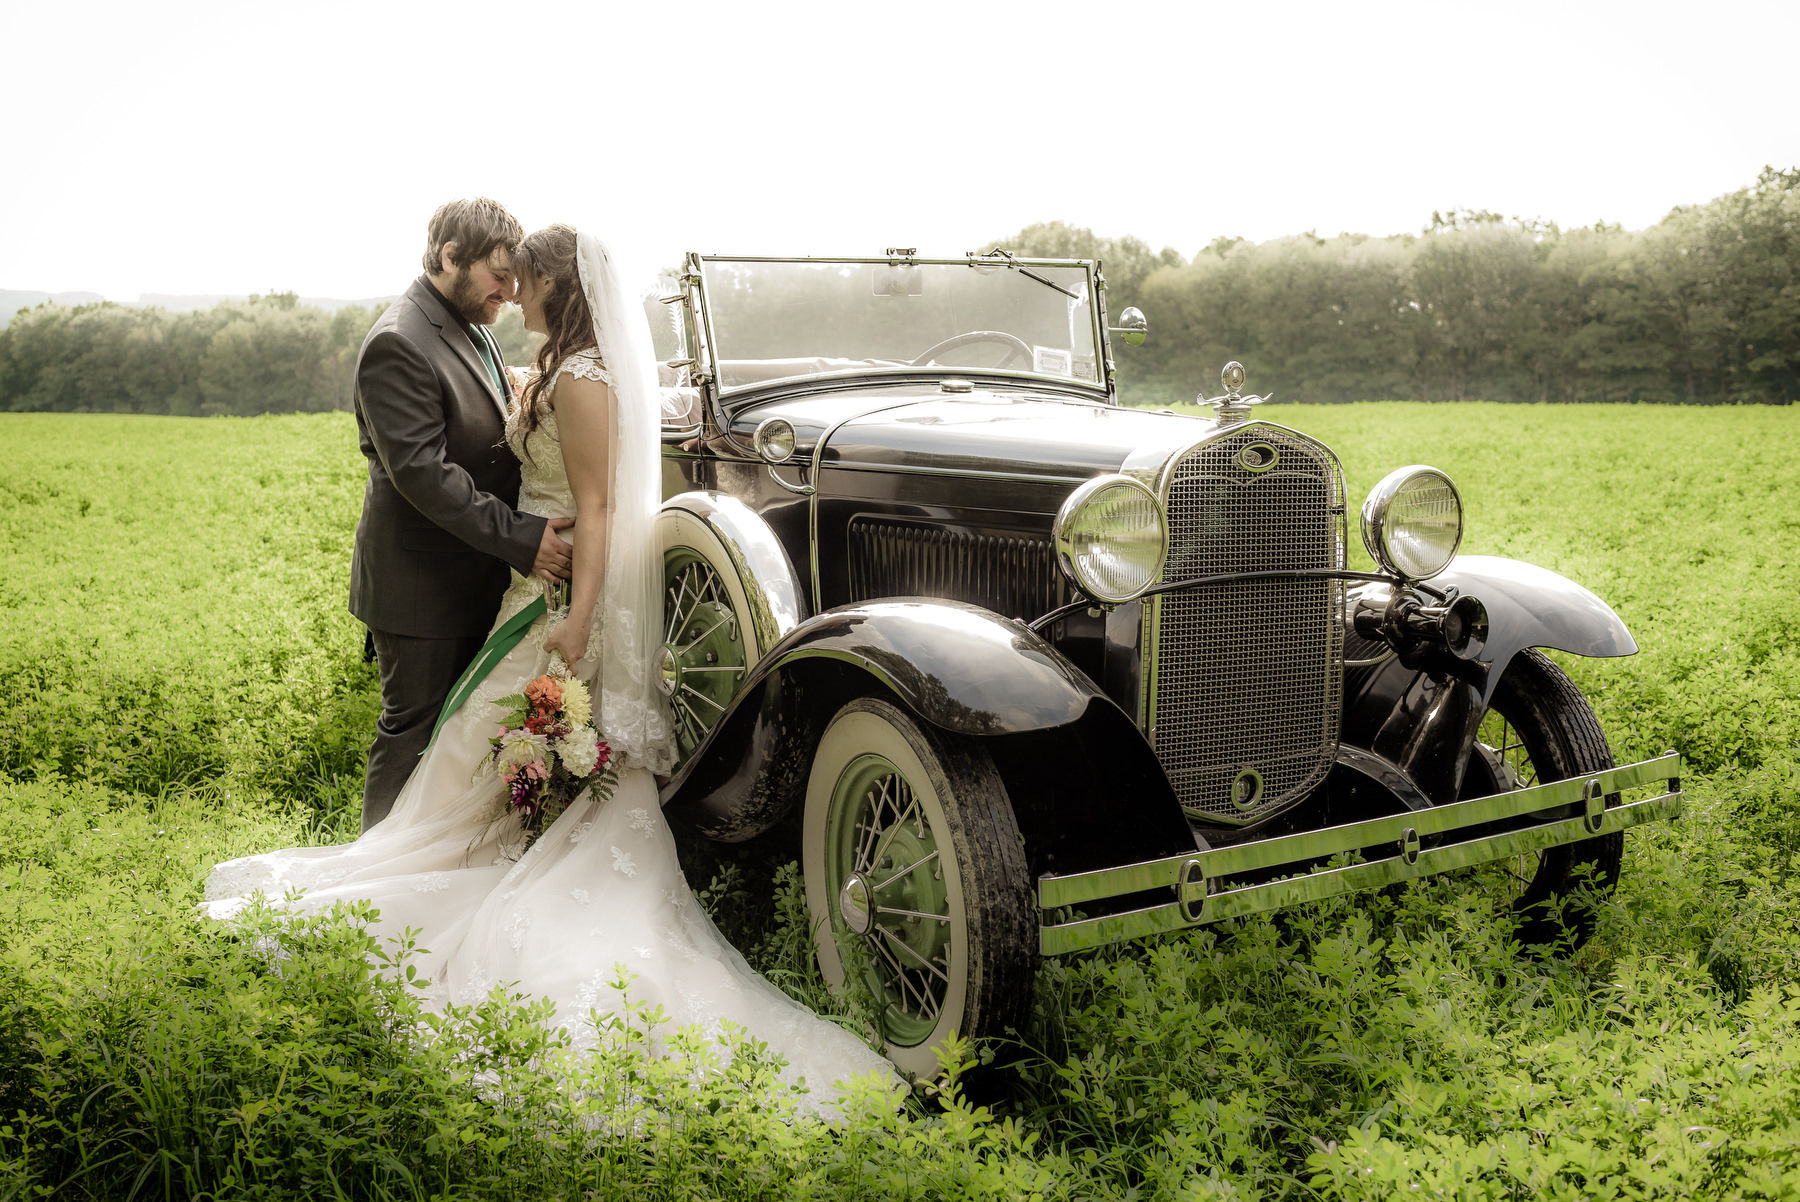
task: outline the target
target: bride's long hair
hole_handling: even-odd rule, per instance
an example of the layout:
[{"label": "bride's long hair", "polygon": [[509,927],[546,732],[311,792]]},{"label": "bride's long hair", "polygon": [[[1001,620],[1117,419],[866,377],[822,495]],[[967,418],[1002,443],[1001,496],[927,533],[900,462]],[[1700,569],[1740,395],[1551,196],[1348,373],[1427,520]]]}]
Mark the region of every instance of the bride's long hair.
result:
[{"label": "bride's long hair", "polygon": [[555,382],[555,371],[570,354],[595,347],[594,323],[579,275],[577,231],[570,226],[554,224],[526,236],[515,255],[515,273],[522,278],[527,271],[549,283],[543,300],[547,337],[535,355],[532,375],[521,392],[518,423],[521,433],[528,434],[538,422],[538,401],[548,395]]}]

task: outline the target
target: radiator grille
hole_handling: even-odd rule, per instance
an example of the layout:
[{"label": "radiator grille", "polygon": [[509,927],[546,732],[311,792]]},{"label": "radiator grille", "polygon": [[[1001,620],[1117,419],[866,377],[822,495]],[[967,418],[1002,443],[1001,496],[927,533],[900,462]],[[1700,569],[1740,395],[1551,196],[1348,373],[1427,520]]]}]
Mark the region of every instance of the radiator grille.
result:
[{"label": "radiator grille", "polygon": [[[1196,818],[1234,823],[1252,822],[1296,800],[1321,780],[1333,761],[1339,734],[1343,652],[1342,583],[1334,580],[1258,580],[1164,595],[1157,601],[1152,723],[1156,752],[1183,806]],[[1344,561],[1344,497],[1341,473],[1333,457],[1314,443],[1272,428],[1252,425],[1186,453],[1169,476],[1170,559],[1163,578],[1298,568],[1342,568]],[[1261,776],[1261,794],[1247,807],[1234,802],[1233,785],[1248,768]]]},{"label": "radiator grille", "polygon": [[957,528],[882,518],[858,517],[850,522],[847,534],[850,593],[854,601],[913,594],[962,601],[985,607],[1006,617],[1032,619],[1070,599],[1069,588],[1057,568],[1049,539],[976,533]]}]

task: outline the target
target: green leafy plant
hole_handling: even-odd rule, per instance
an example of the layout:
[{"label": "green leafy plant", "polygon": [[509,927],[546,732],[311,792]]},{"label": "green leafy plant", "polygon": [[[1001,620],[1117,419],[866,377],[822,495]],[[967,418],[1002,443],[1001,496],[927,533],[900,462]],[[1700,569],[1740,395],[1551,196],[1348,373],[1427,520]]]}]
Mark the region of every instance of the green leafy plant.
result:
[{"label": "green leafy plant", "polygon": [[[1599,908],[1596,935],[1570,960],[1519,956],[1502,880],[1477,871],[1047,963],[1016,1046],[961,1049],[945,1084],[899,1105],[873,1087],[852,1090],[836,1122],[811,1120],[754,1040],[670,1030],[616,978],[623,1002],[600,1052],[575,1058],[537,1000],[504,993],[427,1017],[405,975],[411,949],[372,941],[356,908],[294,921],[260,910],[238,928],[203,922],[192,911],[213,862],[281,845],[353,837],[376,688],[342,592],[362,479],[351,420],[341,414],[208,422],[121,417],[0,416],[0,546],[0,1016],[0,1196],[74,1198],[1388,1198],[1788,1198],[1800,1169],[1800,770],[1800,644],[1797,426],[1792,410],[1376,405],[1268,411],[1329,441],[1342,454],[1353,495],[1396,462],[1428,461],[1456,477],[1470,511],[1468,550],[1527,558],[1586,584],[1618,608],[1642,647],[1630,660],[1559,659],[1591,699],[1620,758],[1679,748],[1690,760],[1684,818],[1631,833],[1619,891]],[[709,909],[751,961],[808,1005],[836,1008],[812,964],[803,893],[793,867],[717,855],[687,859]],[[971,1099],[960,1073],[989,1054],[1011,1064],[1000,1090]]]}]

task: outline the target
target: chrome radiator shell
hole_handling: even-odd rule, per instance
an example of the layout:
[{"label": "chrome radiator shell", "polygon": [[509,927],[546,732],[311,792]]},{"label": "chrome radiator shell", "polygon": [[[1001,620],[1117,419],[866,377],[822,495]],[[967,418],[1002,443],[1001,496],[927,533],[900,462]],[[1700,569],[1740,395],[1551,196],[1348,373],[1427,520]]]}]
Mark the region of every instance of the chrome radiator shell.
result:
[{"label": "chrome radiator shell", "polygon": [[[1177,797],[1191,818],[1210,824],[1243,825],[1264,819],[1306,796],[1327,775],[1338,746],[1343,683],[1344,587],[1340,580],[1258,580],[1160,594],[1148,606],[1144,650],[1146,668],[1140,718]],[[1342,471],[1330,449],[1296,432],[1262,422],[1233,426],[1174,457],[1160,477],[1158,492],[1168,513],[1170,549],[1165,581],[1229,572],[1344,568],[1346,508]]]}]

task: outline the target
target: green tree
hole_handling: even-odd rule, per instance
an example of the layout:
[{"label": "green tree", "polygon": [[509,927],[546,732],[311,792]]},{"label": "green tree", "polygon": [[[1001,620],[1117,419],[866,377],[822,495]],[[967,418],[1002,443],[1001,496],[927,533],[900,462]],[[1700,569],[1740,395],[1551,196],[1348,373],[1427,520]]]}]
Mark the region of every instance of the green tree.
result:
[{"label": "green tree", "polygon": [[330,348],[330,363],[327,371],[329,392],[334,402],[333,407],[349,411],[353,406],[355,366],[368,331],[387,306],[381,303],[373,307],[359,306],[345,306],[335,311],[330,318],[328,336]]},{"label": "green tree", "polygon": [[1415,245],[1410,275],[1413,297],[1425,319],[1420,325],[1415,387],[1421,400],[1522,399],[1520,372],[1510,351],[1515,341],[1530,334],[1534,316],[1528,303],[1537,261],[1537,245],[1530,232],[1515,223],[1483,220],[1467,225],[1438,225]]},{"label": "green tree", "polygon": [[332,368],[335,362],[328,319],[320,310],[287,305],[278,298],[267,300],[254,298],[210,338],[200,362],[199,381],[202,414],[250,414],[268,412],[317,411],[344,407],[344,398],[335,394]]}]

